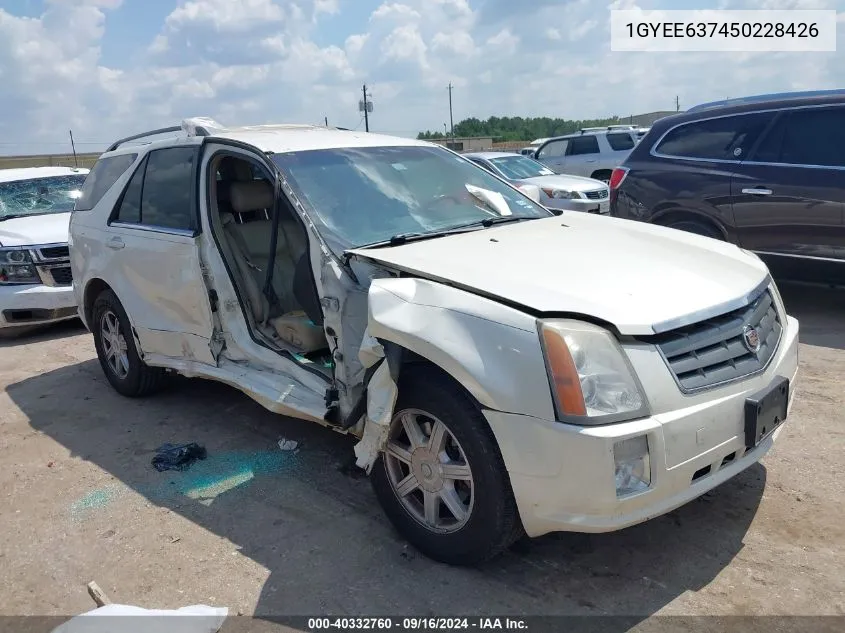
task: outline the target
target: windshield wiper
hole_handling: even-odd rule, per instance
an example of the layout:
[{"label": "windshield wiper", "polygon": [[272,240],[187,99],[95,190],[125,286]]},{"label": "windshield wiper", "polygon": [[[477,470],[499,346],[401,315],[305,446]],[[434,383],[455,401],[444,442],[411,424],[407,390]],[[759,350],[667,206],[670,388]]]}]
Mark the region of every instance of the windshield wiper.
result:
[{"label": "windshield wiper", "polygon": [[24,217],[26,217],[31,214],[7,214],[9,215],[4,215],[0,216],[0,221],[19,218]]},{"label": "windshield wiper", "polygon": [[385,240],[357,247],[359,249],[365,249],[389,246],[397,246],[412,242],[425,240],[477,230],[478,223],[468,224],[438,231],[422,232],[412,232],[396,234]]},{"label": "windshield wiper", "polygon": [[439,231],[425,232],[417,232],[403,233],[395,235],[386,240],[357,247],[359,249],[368,249],[373,248],[397,246],[413,242],[475,231],[479,230],[479,227],[488,228],[500,224],[526,220],[539,219],[537,218],[518,216],[498,216],[485,219]]}]

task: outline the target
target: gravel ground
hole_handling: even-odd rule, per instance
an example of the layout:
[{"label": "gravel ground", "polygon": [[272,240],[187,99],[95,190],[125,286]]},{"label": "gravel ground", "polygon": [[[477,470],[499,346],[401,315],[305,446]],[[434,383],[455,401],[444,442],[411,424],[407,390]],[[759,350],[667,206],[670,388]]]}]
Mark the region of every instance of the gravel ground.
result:
[{"label": "gravel ground", "polygon": [[[653,614],[714,615],[845,615],[845,336],[845,290],[782,285],[788,310],[801,320],[800,383],[796,403],[781,438],[765,460],[705,496],[668,515],[618,533],[599,535],[559,534],[521,544],[483,569],[451,569],[419,556],[393,532],[376,503],[367,481],[349,470],[352,441],[314,425],[273,415],[233,389],[209,381],[181,380],[167,392],[145,400],[124,400],[109,387],[96,360],[91,336],[74,322],[0,343],[0,488],[4,498],[0,521],[0,575],[6,588],[0,596],[0,615],[71,615],[93,607],[84,586],[94,579],[115,602],[167,609],[204,602],[248,615],[321,614],[622,614],[643,618]],[[157,472],[149,464],[155,448],[167,442],[197,441],[208,448],[209,458],[183,473]],[[298,453],[278,450],[280,436],[301,442]]]}]

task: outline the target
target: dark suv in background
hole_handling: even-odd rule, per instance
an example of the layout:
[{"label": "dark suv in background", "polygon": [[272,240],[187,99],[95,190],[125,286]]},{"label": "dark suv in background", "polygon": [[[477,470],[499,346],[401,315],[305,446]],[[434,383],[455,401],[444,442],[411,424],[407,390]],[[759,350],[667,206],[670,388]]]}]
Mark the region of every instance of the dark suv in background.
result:
[{"label": "dark suv in background", "polygon": [[657,121],[627,159],[611,174],[611,216],[655,223],[735,243],[763,258],[775,274],[785,278],[845,283],[845,90],[822,93],[796,93],[711,103]]}]

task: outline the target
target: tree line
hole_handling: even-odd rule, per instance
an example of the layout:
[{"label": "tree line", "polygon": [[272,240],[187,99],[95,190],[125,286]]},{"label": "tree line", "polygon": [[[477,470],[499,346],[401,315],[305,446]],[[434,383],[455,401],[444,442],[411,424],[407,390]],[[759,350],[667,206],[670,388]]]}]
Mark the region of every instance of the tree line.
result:
[{"label": "tree line", "polygon": [[[582,128],[589,127],[597,127],[627,122],[617,117],[587,120],[573,120],[544,117],[529,118],[517,117],[491,117],[485,120],[473,117],[462,120],[454,125],[454,133],[455,137],[493,137],[496,142],[521,141],[530,141],[537,138],[558,136],[576,132]],[[419,132],[417,138],[423,140],[443,139],[447,137],[446,133],[434,131]]]}]

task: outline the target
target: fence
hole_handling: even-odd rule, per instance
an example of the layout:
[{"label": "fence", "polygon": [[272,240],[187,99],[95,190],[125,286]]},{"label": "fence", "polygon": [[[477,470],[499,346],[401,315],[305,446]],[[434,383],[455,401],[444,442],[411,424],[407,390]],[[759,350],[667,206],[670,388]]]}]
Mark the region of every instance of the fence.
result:
[{"label": "fence", "polygon": [[77,154],[75,162],[73,154],[30,155],[18,156],[0,156],[0,169],[54,166],[60,166],[71,167],[75,166],[91,168],[101,154],[97,153],[86,153],[84,154]]}]

